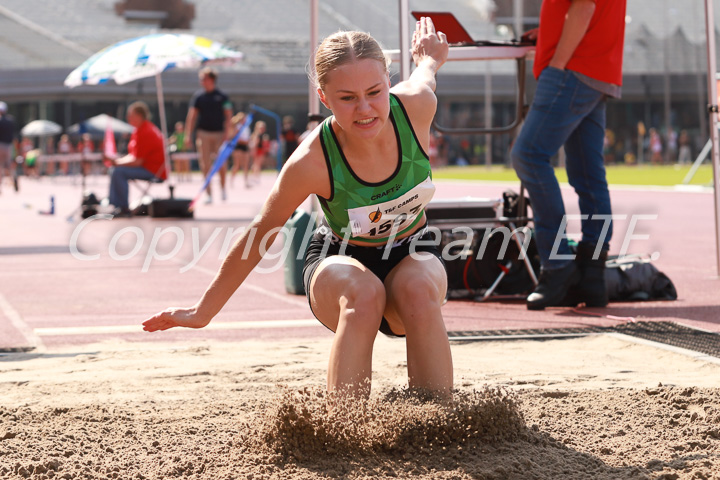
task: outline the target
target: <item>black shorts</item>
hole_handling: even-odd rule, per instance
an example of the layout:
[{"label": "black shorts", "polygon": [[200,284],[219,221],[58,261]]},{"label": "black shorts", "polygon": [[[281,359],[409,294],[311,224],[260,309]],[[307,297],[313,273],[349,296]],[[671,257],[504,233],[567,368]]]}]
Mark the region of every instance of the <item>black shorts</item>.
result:
[{"label": "black shorts", "polygon": [[[419,229],[417,233],[398,241],[390,250],[389,254],[384,258],[386,246],[375,247],[359,246],[349,244],[345,245],[344,255],[356,259],[371,271],[383,282],[395,266],[411,253],[411,248],[414,244],[414,252],[427,252],[438,258],[445,267],[440,251],[438,247],[440,241],[426,226]],[[303,270],[303,282],[307,298],[312,311],[312,305],[310,299],[310,284],[313,276],[320,263],[327,257],[340,254],[342,243],[329,229],[326,225],[322,225],[315,232],[307,248]],[[379,327],[380,332],[390,336],[405,336],[396,334],[392,331],[384,316]],[[328,243],[327,252],[323,256],[323,249],[327,239]],[[415,242],[422,242],[422,244],[415,244]]]},{"label": "black shorts", "polygon": [[238,142],[235,147],[234,149],[237,150],[241,151],[246,152],[249,150],[248,145],[247,143],[242,143]]}]

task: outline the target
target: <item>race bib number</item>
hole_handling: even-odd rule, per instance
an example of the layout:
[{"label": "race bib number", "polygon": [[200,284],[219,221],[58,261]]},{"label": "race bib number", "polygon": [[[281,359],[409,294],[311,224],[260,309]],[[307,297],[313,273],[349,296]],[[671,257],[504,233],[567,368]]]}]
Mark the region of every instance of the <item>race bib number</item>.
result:
[{"label": "race bib number", "polygon": [[397,234],[410,225],[423,212],[423,208],[429,203],[435,192],[435,187],[429,176],[425,181],[419,184],[405,194],[395,199],[378,204],[350,209],[348,212],[352,235],[356,237],[372,239],[386,238]]}]

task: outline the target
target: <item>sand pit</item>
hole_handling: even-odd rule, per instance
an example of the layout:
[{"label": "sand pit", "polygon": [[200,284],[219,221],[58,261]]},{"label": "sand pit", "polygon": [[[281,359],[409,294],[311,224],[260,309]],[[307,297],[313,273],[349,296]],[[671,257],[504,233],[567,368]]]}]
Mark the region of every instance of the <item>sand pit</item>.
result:
[{"label": "sand pit", "polygon": [[363,479],[394,478],[445,479],[635,479],[720,479],[720,363],[601,334],[572,340],[453,343],[457,392],[452,404],[442,405],[405,392],[404,342],[379,336],[375,350],[373,395],[364,406],[335,404],[329,409],[323,386],[330,338],[276,342],[209,343],[170,345],[111,342],[40,354],[14,354],[0,357],[0,479]]}]

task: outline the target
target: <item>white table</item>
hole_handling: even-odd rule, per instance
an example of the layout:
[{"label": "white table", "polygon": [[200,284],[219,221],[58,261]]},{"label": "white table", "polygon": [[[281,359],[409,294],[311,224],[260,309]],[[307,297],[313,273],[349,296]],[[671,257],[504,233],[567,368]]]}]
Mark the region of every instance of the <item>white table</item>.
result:
[{"label": "white table", "polygon": [[[445,127],[434,122],[433,127],[438,131],[444,134],[466,135],[473,134],[496,134],[512,132],[522,121],[525,114],[524,96],[525,90],[525,83],[526,61],[534,58],[535,50],[535,45],[479,45],[475,46],[450,46],[448,54],[448,61],[477,61],[500,60],[515,60],[517,64],[517,79],[516,112],[515,118],[509,125],[491,128],[453,128]],[[394,62],[400,61],[400,50],[385,50],[385,54]]]},{"label": "white table", "polygon": [[[494,60],[516,60],[520,59],[527,60],[534,58],[535,46],[530,45],[514,46],[499,46],[493,45],[489,46],[482,45],[478,46],[451,46],[448,55],[448,61],[471,61]],[[400,61],[400,50],[397,49],[393,50],[384,50],[385,54],[394,62]]]}]

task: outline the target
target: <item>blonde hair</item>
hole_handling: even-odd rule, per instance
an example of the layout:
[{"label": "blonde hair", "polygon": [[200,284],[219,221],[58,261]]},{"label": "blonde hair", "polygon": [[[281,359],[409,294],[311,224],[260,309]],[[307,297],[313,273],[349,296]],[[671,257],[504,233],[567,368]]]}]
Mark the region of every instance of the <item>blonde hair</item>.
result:
[{"label": "blonde hair", "polygon": [[372,59],[382,63],[387,73],[389,61],[378,42],[368,33],[356,31],[340,31],[325,38],[316,50],[313,80],[316,86],[323,89],[327,82],[327,77],[330,72],[340,66],[357,60]]},{"label": "blonde hair", "polygon": [[128,106],[128,111],[131,111],[137,114],[145,120],[150,120],[151,116],[149,106],[144,102],[140,101],[136,101]]}]

